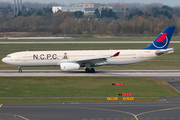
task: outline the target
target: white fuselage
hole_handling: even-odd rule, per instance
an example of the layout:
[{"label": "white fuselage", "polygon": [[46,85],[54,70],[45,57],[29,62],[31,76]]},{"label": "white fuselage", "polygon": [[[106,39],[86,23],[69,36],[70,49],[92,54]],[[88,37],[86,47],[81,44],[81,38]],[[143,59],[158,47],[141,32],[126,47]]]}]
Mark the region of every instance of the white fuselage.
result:
[{"label": "white fuselage", "polygon": [[[118,56],[110,58],[107,59],[106,62],[105,62],[93,65],[95,66],[104,65],[120,65],[136,63],[141,62],[152,59],[158,57],[155,52],[159,50],[80,50],[82,51],[78,50],[76,51],[30,51],[18,52],[7,55],[6,57],[2,59],[2,61],[8,64],[18,66],[58,66],[62,63],[67,62],[73,62],[77,60],[83,59],[96,57],[101,56],[111,56],[116,53],[119,52],[121,53]],[[167,53],[170,53],[174,51],[171,51]],[[83,65],[80,66],[83,67]]]}]

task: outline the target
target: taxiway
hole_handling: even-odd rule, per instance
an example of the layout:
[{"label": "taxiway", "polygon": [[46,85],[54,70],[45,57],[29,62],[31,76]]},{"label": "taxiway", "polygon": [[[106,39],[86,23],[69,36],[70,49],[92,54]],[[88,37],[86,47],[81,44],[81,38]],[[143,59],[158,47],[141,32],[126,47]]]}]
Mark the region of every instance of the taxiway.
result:
[{"label": "taxiway", "polygon": [[149,120],[169,120],[173,119],[177,120],[180,119],[180,103],[155,102],[149,102],[147,103],[7,103],[3,104],[1,108],[0,109],[0,119],[17,120],[51,120],[49,119],[58,120]]}]

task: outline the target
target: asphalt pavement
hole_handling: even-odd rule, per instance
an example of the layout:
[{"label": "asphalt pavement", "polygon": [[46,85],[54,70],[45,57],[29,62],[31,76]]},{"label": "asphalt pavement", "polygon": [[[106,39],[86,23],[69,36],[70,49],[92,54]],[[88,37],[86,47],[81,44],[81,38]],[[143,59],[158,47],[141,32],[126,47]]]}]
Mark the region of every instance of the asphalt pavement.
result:
[{"label": "asphalt pavement", "polygon": [[1,108],[0,109],[0,119],[3,120],[57,120],[172,120],[170,119],[176,120],[180,119],[180,103],[155,102],[149,102],[145,103],[9,103],[3,104]]}]

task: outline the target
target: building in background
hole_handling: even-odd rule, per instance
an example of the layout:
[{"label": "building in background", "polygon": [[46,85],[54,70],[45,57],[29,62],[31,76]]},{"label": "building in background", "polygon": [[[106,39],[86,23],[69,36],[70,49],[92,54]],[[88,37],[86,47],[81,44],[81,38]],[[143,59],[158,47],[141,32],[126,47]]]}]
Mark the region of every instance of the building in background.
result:
[{"label": "building in background", "polygon": [[84,15],[89,16],[95,15],[94,14],[94,13],[97,8],[84,8]]},{"label": "building in background", "polygon": [[13,10],[11,8],[5,7],[0,7],[0,14],[4,14],[13,13]]},{"label": "building in background", "polygon": [[84,15],[94,15],[94,13],[97,8],[93,6],[96,6],[93,4],[74,4],[70,6],[63,6],[65,7],[59,6],[52,6],[52,10],[54,14],[55,13],[59,11],[64,12],[73,12],[80,11],[84,13]]},{"label": "building in background", "polygon": [[104,5],[106,6],[100,6],[100,9],[113,9],[113,7],[112,6],[108,6]]},{"label": "building in background", "polygon": [[74,7],[66,6],[65,7],[59,6],[52,6],[52,10],[54,14],[55,13],[59,11],[64,12],[73,12],[80,11],[84,12],[84,8],[82,7],[76,7],[78,6]]},{"label": "building in background", "polygon": [[63,7],[62,12],[74,12],[79,11],[84,12],[84,8],[79,6],[74,6],[76,7]]},{"label": "building in background", "polygon": [[52,6],[52,12],[55,13],[59,11],[62,11],[62,7],[60,6]]},{"label": "building in background", "polygon": [[79,6],[85,8],[94,8],[95,5],[93,4],[76,4]]}]

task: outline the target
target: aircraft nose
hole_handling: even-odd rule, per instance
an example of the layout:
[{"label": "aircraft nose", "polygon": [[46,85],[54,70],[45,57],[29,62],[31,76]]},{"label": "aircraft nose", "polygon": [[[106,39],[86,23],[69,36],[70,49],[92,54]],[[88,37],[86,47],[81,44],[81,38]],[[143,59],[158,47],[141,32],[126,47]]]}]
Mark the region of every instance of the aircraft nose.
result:
[{"label": "aircraft nose", "polygon": [[2,62],[5,62],[5,58],[4,59],[3,57]]}]

